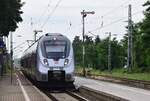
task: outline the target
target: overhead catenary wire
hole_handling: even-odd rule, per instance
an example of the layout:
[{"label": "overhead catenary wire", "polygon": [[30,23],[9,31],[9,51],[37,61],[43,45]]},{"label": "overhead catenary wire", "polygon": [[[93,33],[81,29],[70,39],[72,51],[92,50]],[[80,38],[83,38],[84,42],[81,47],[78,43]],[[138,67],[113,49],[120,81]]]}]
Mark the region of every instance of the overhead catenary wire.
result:
[{"label": "overhead catenary wire", "polygon": [[[115,13],[113,12],[121,9],[118,9],[123,6],[123,5],[128,3],[129,2],[133,0],[128,0],[124,2],[120,5],[114,8],[102,15],[102,17],[108,16],[109,15],[113,13],[111,12]],[[126,7],[127,7],[127,6],[126,5]]]},{"label": "overhead catenary wire", "polygon": [[[86,32],[85,34],[89,34],[88,33],[94,36],[98,36],[92,33],[93,32],[99,30],[112,25],[124,20],[128,18],[127,17],[126,15],[125,17],[123,17],[114,21],[111,22],[107,24],[100,27],[98,27],[92,30]],[[138,11],[133,13],[132,15],[134,16],[138,14],[143,12],[143,9],[142,11]],[[77,27],[76,25],[75,27]],[[79,27],[79,24],[78,25]]]},{"label": "overhead catenary wire", "polygon": [[[123,6],[125,4],[129,3],[130,1],[134,1],[132,0],[128,0],[124,2],[120,5],[116,7],[108,12],[101,16],[102,20],[101,27],[103,27],[104,23],[103,19],[104,17],[109,15],[113,13],[111,12],[115,13],[113,12],[121,9],[118,9]],[[71,28],[74,28],[83,24],[78,24],[80,25],[77,25]],[[128,7],[128,5],[124,6],[127,7]],[[67,31],[64,32],[67,32],[68,30],[68,29],[67,27]],[[109,13],[109,14],[108,15],[108,13]],[[121,19],[122,19],[122,18],[121,17]],[[117,21],[118,21],[118,20],[117,19]],[[120,20],[119,19],[119,21],[120,21]],[[87,23],[87,22],[86,21],[86,23]]]},{"label": "overhead catenary wire", "polygon": [[[117,10],[119,10],[117,9],[123,6],[123,5],[133,0],[128,0],[124,2],[120,5],[116,7],[108,12],[101,16],[102,19],[107,15],[108,16],[109,14],[113,14],[111,13],[115,11]],[[102,28],[104,23],[104,22],[102,21],[101,26]],[[75,27],[82,25],[81,23],[80,25],[76,25]],[[127,5],[126,7],[128,7]]]},{"label": "overhead catenary wire", "polygon": [[26,42],[27,41],[23,42],[12,49],[14,50],[19,47],[25,44]]},{"label": "overhead catenary wire", "polygon": [[88,31],[88,33],[95,37],[99,36],[92,33],[92,32]]},{"label": "overhead catenary wire", "polygon": [[[105,25],[102,27],[98,27],[94,29],[87,32],[85,33],[93,32],[101,29],[109,26],[119,22],[123,20],[127,19],[127,17],[123,17],[121,18],[116,20],[110,23]],[[138,11],[132,14],[132,16],[133,16],[142,12],[144,11]]]},{"label": "overhead catenary wire", "polygon": [[102,22],[101,23],[101,27],[102,27],[104,23],[103,19],[110,15],[115,14],[113,13],[117,11],[122,9],[118,9],[123,7],[127,8],[128,6],[129,5],[123,6],[124,5],[128,3],[131,1],[134,1],[132,0],[126,0],[126,1],[122,3],[118,6],[105,13],[106,14],[101,15]]},{"label": "overhead catenary wire", "polygon": [[102,15],[101,16],[102,22],[103,20],[103,19],[112,14],[115,14],[113,13],[119,10],[120,10],[122,9],[118,9],[123,7],[127,8],[128,6],[129,5],[123,6],[124,5],[130,2],[131,1],[133,0],[128,0],[122,3],[118,6],[115,7]]},{"label": "overhead catenary wire", "polygon": [[[97,36],[91,32],[93,32],[101,29],[105,27],[107,27],[121,21],[127,18],[128,17],[124,17],[120,19],[119,19],[108,24],[102,27],[99,27],[90,31],[86,32],[86,34],[90,33],[91,34],[95,36]],[[142,12],[143,11],[138,11],[132,14],[133,16],[138,14]],[[117,35],[118,35],[118,34],[117,33]]]},{"label": "overhead catenary wire", "polygon": [[[52,11],[49,15],[48,17],[41,27],[42,28],[43,28],[51,17],[52,15],[55,11],[59,4],[61,0],[59,0],[56,5]],[[121,18],[117,20],[112,22],[109,24],[99,27],[98,30],[100,28],[104,28],[118,22],[124,19],[122,18]],[[115,8],[110,11],[111,13],[117,9],[121,7],[125,4],[131,1],[132,0],[128,0],[126,1],[119,6]],[[102,16],[104,16],[109,14],[105,14]],[[109,11],[108,13],[110,14]]]},{"label": "overhead catenary wire", "polygon": [[45,21],[41,27],[41,28],[45,28],[44,27],[47,23],[48,21],[52,16],[54,12],[55,12],[61,1],[62,0],[59,0],[51,12],[48,16],[48,17]]},{"label": "overhead catenary wire", "polygon": [[[123,17],[121,18],[116,20],[106,25],[104,25],[100,27],[98,27],[92,30],[86,32],[85,34],[89,34],[88,33],[94,36],[98,36],[92,33],[92,32],[96,31],[109,26],[121,21],[127,19],[127,17]],[[132,13],[134,14],[141,13],[141,10],[140,12]],[[65,32],[67,32],[66,30]],[[82,32],[78,32],[80,33]],[[80,25],[81,25],[81,24],[80,23]],[[75,27],[76,27],[76,26],[75,25]],[[81,35],[82,35],[83,34],[81,34]]]},{"label": "overhead catenary wire", "polygon": [[14,51],[14,54],[17,54],[24,51],[22,49],[18,49]]},{"label": "overhead catenary wire", "polygon": [[50,5],[52,1],[50,0],[49,1],[45,9],[40,16],[38,22],[40,22],[42,18],[45,14],[48,10],[49,12],[49,7],[52,5]]}]

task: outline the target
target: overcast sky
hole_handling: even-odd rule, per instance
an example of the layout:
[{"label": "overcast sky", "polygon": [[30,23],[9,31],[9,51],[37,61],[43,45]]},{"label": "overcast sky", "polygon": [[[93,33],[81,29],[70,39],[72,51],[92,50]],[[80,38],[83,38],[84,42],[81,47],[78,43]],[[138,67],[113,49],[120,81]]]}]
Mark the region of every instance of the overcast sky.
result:
[{"label": "overcast sky", "polygon": [[[122,37],[126,32],[125,26],[127,25],[128,15],[128,5],[132,3],[132,11],[133,17],[132,17],[134,22],[138,22],[142,20],[143,16],[142,10],[143,12],[144,8],[142,6],[142,5],[147,0],[23,0],[21,1],[26,3],[25,4],[22,8],[22,9],[24,13],[22,14],[23,22],[19,23],[19,27],[13,34],[14,43],[14,47],[15,47],[23,42],[27,40],[33,40],[34,36],[33,30],[43,30],[43,32],[38,34],[38,37],[44,34],[49,32],[50,33],[54,32],[61,33],[65,35],[71,40],[76,36],[81,36],[82,34],[82,20],[81,13],[79,13],[83,10],[88,11],[95,11],[95,15],[88,15],[85,20],[85,30],[86,34],[92,36],[92,35],[86,32],[90,31],[96,35],[100,35],[100,38],[106,38],[108,35],[104,33],[106,33],[107,32],[112,32],[112,34],[117,34],[117,36],[116,36],[118,40],[122,38]],[[28,46],[27,42],[19,47],[14,50],[14,56],[16,57],[20,57],[22,52],[20,50],[24,51]],[[22,35],[22,37],[17,37],[18,35]],[[59,5],[56,7],[57,3]]]}]

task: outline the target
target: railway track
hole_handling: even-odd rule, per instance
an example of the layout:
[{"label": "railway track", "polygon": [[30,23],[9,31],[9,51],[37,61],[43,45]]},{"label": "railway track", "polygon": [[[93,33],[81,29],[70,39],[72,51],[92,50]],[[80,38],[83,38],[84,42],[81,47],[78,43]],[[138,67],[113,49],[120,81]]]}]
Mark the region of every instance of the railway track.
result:
[{"label": "railway track", "polygon": [[45,101],[111,101],[109,100],[114,101],[129,101],[125,99],[124,98],[118,97],[117,96],[102,92],[95,90],[82,86],[77,90],[75,89],[70,89],[70,88],[68,89],[67,87],[63,88],[53,88],[41,87],[39,86],[28,77],[21,72],[16,72],[19,78],[24,85],[34,85],[33,87],[35,88],[37,92],[43,96],[44,96],[45,99],[49,99]]},{"label": "railway track", "polygon": [[50,100],[55,101],[89,101],[78,94],[79,92],[73,88],[72,89],[68,88],[70,89],[64,88],[48,88],[50,87],[46,88],[48,87],[43,87],[36,85],[36,83],[31,80],[33,79],[31,79],[22,73],[23,72],[18,72],[17,70],[17,74],[18,74],[20,79],[22,79],[27,80],[25,78],[27,77],[27,78],[30,82],[27,83],[31,84],[31,81],[33,85],[34,83],[35,87],[36,87],[50,98]]},{"label": "railway track", "polygon": [[88,101],[88,100],[82,97],[76,93],[75,92],[64,90],[66,91],[42,91],[53,101]]}]

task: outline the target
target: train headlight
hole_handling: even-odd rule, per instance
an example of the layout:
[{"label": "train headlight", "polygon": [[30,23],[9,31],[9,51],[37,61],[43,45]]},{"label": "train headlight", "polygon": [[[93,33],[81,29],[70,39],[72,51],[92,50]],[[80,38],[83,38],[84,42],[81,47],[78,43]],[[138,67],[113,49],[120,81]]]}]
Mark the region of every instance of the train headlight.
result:
[{"label": "train headlight", "polygon": [[64,65],[67,65],[69,63],[69,59],[65,59]]},{"label": "train headlight", "polygon": [[45,59],[43,60],[44,64],[48,66],[49,64],[47,59]]}]

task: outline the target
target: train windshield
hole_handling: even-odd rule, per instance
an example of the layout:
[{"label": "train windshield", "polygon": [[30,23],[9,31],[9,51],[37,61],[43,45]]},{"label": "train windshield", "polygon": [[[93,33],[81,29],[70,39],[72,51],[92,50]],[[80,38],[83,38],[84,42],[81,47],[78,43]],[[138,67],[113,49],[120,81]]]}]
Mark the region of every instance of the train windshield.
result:
[{"label": "train windshield", "polygon": [[67,44],[66,41],[60,41],[56,40],[58,41],[54,41],[50,40],[52,41],[46,41],[44,42],[45,48],[45,50],[47,58],[52,58],[56,59],[61,58],[65,58],[66,56],[66,48]]}]

